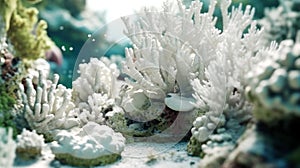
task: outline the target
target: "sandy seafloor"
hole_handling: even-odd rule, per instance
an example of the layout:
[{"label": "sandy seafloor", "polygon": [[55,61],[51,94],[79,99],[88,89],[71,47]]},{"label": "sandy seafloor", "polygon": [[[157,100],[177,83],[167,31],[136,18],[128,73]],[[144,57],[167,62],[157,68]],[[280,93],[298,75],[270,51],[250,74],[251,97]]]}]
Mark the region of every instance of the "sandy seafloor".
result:
[{"label": "sandy seafloor", "polygon": [[[139,142],[137,143],[133,143],[127,144],[124,151],[122,152],[121,159],[114,163],[109,165],[103,166],[98,166],[96,167],[113,168],[149,168],[147,167],[156,168],[197,168],[200,158],[196,157],[188,156],[186,150],[187,142],[181,142],[176,144],[172,143],[151,143]],[[72,166],[62,165],[57,161],[54,160],[54,156],[47,145],[43,150],[41,157],[36,160],[32,161],[23,161],[16,159],[14,164],[14,168],[48,168],[46,167],[55,168],[72,168]]]}]

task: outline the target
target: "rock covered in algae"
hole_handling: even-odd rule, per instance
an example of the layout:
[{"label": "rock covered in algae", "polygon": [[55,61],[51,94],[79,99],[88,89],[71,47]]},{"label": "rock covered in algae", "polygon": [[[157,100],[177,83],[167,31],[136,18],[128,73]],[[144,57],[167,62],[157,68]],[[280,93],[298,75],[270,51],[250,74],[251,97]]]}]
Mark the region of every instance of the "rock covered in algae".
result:
[{"label": "rock covered in algae", "polygon": [[55,138],[57,140],[51,143],[51,151],[55,154],[55,158],[64,164],[67,164],[77,166],[90,166],[103,165],[108,164],[114,162],[119,158],[121,153],[124,149],[125,145],[125,138],[119,133],[114,132],[110,127],[92,122],[90,122],[80,129],[79,133],[70,132],[64,131],[59,132]]}]

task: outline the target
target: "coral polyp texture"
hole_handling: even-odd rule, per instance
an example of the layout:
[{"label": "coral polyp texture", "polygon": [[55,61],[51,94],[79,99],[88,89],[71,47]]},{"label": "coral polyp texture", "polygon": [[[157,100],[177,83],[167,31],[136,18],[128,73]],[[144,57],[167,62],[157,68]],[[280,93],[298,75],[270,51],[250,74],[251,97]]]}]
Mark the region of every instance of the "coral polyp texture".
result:
[{"label": "coral polyp texture", "polygon": [[89,63],[83,63],[79,65],[79,70],[80,76],[72,83],[73,85],[73,93],[75,97],[75,102],[78,103],[82,102],[86,102],[88,101],[88,97],[95,93],[107,94],[108,97],[113,97],[115,86],[116,80],[119,74],[119,70],[117,68],[115,64],[106,65],[109,64],[106,60],[107,64],[99,59],[95,58],[91,58]]},{"label": "coral polyp texture", "polygon": [[45,135],[45,138],[51,138],[54,130],[61,129],[69,129],[75,126],[78,126],[80,122],[75,116],[74,108],[75,106],[71,99],[71,90],[66,88],[62,85],[57,85],[58,80],[59,76],[54,74],[54,78],[53,82],[44,78],[40,71],[39,79],[37,84],[33,83],[33,80],[29,78],[26,79],[25,86],[20,83],[20,92],[19,94],[22,100],[21,108],[18,113],[21,117],[25,118],[31,130],[35,130],[39,133]]},{"label": "coral polyp texture", "polygon": [[295,43],[291,40],[282,41],[278,51],[276,52],[270,52],[266,53],[266,57],[269,57],[268,61],[258,64],[256,69],[252,71],[248,75],[250,83],[247,91],[251,100],[253,100],[256,105],[255,116],[260,120],[268,122],[269,121],[271,122],[277,119],[281,120],[287,117],[295,116],[300,117],[300,58],[299,60],[300,52],[300,46],[299,42]]},{"label": "coral polyp texture", "polygon": [[[102,57],[101,59],[95,58],[91,58],[89,63],[83,63],[79,65],[79,71],[80,75],[73,83],[73,90],[72,92],[75,103],[75,111],[79,119],[82,126],[91,121],[95,122],[99,124],[106,124],[117,130],[124,129],[126,125],[124,115],[123,109],[119,107],[117,101],[119,91],[117,78],[120,72],[117,68],[116,64],[112,63],[108,58]],[[114,119],[116,117],[123,120],[118,121]]]},{"label": "coral polyp texture", "polygon": [[59,132],[55,138],[57,140],[51,143],[51,151],[55,154],[55,158],[66,164],[78,166],[90,166],[103,165],[115,162],[119,158],[121,153],[124,149],[125,145],[125,138],[119,133],[114,132],[111,128],[105,125],[100,125],[94,122],[90,122],[83,126],[77,134],[71,132],[63,131]]},{"label": "coral polyp texture", "polygon": [[12,133],[13,133],[11,128],[0,128],[0,167],[12,168],[15,156],[16,143],[15,142],[12,138]]},{"label": "coral polyp texture", "polygon": [[21,134],[17,136],[17,147],[16,151],[19,156],[20,157],[24,159],[29,159],[37,157],[41,155],[42,149],[46,144],[44,143],[44,139],[43,135],[38,135],[34,129],[32,132],[27,130],[24,128]]}]

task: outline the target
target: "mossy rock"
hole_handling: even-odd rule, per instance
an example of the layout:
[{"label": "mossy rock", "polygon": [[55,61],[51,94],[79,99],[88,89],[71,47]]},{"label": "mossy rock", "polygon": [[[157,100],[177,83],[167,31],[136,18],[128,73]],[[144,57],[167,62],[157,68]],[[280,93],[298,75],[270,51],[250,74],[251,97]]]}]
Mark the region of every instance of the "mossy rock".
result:
[{"label": "mossy rock", "polygon": [[84,159],[75,157],[69,154],[55,154],[55,159],[59,160],[59,161],[63,164],[80,167],[100,166],[101,166],[113,163],[118,160],[121,156],[118,154],[114,154],[101,156],[97,158],[91,159]]},{"label": "mossy rock", "polygon": [[192,156],[200,156],[200,155],[202,151],[201,146],[203,144],[196,139],[197,138],[191,137],[189,143],[188,141],[187,149],[187,153]]}]

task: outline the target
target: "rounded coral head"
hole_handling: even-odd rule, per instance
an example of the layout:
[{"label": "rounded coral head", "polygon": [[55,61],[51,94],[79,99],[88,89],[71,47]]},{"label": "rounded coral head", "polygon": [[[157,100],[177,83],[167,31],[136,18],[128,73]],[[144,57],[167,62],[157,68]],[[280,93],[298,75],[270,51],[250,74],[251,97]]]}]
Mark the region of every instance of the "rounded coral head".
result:
[{"label": "rounded coral head", "polygon": [[267,53],[266,57],[268,57],[265,61],[261,62],[257,67],[248,74],[248,80],[249,84],[246,90],[248,96],[255,104],[256,108],[255,115],[258,120],[271,121],[275,118],[279,119],[283,119],[287,117],[296,116],[300,116],[300,43],[293,44],[295,43],[290,40],[284,40],[280,45],[279,49],[276,51]]},{"label": "rounded coral head", "polygon": [[93,122],[89,122],[81,128],[79,132],[69,132],[64,130],[59,132],[55,138],[57,140],[51,143],[51,149],[57,159],[66,164],[77,166],[92,166],[101,165],[113,162],[117,160],[121,153],[124,149],[125,145],[125,138],[119,133],[114,132],[111,128],[105,125],[100,125]]}]

